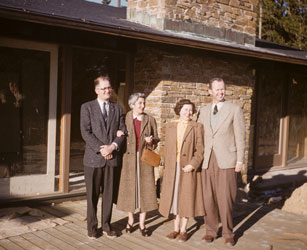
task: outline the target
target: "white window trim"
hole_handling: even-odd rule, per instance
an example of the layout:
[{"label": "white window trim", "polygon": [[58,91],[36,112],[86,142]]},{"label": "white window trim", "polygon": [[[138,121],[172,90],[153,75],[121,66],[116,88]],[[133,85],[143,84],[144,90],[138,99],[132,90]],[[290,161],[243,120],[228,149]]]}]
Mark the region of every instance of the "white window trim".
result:
[{"label": "white window trim", "polygon": [[50,52],[50,65],[49,88],[49,111],[47,139],[47,173],[42,175],[42,174],[23,176],[19,176],[0,179],[0,187],[1,191],[0,198],[13,196],[15,197],[19,195],[36,195],[50,193],[54,193],[55,175],[56,153],[56,124],[57,98],[58,64],[58,45],[33,41],[22,40],[0,37],[0,46],[4,47],[25,49]]}]

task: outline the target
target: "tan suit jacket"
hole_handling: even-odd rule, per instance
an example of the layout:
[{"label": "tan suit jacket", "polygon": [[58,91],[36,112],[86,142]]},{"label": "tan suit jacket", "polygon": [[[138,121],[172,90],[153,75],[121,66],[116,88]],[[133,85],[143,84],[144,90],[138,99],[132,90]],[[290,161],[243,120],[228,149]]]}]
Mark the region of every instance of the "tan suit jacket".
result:
[{"label": "tan suit jacket", "polygon": [[218,165],[221,169],[234,168],[237,162],[244,162],[245,140],[245,122],[242,110],[239,106],[230,102],[225,101],[220,111],[217,123],[214,131],[212,130],[210,122],[211,116],[211,104],[208,105],[201,108],[200,113],[199,120],[204,126],[204,139],[205,145],[204,160],[202,166],[203,169],[207,169],[209,165],[210,156],[213,149],[215,154]]}]

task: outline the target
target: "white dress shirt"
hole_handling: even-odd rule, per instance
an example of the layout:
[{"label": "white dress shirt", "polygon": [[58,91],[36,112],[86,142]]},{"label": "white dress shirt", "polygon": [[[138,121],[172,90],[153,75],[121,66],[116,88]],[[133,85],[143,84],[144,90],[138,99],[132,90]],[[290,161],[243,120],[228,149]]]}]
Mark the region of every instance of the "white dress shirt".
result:
[{"label": "white dress shirt", "polygon": [[133,119],[137,118],[137,120],[142,121],[143,117],[143,114],[142,114],[138,116],[133,114]]},{"label": "white dress shirt", "polygon": [[212,113],[213,113],[215,105],[217,105],[218,113],[222,107],[224,103],[224,101],[222,101],[220,102],[216,103],[218,104],[212,103],[211,108]]},{"label": "white dress shirt", "polygon": [[[103,115],[104,111],[103,113],[103,107],[104,103],[106,103],[105,107],[107,112],[107,116],[109,116],[109,108],[110,102],[108,101],[105,102],[100,100],[101,99],[97,98],[100,108],[100,109]],[[112,142],[112,143],[115,147],[117,151],[118,150],[118,146],[116,142]]]},{"label": "white dress shirt", "polygon": [[[101,111],[103,114],[103,109],[104,101],[102,101],[98,98],[97,98]],[[107,115],[109,115],[109,106],[110,102],[108,101],[104,102],[106,103],[106,105],[105,108],[106,106]]]}]

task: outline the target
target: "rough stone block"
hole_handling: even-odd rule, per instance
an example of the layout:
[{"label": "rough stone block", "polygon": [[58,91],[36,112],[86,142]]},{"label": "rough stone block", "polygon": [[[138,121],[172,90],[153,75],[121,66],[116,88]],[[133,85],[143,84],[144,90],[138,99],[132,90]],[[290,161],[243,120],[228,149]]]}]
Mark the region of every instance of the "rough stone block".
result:
[{"label": "rough stone block", "polygon": [[150,7],[155,6],[159,5],[158,4],[158,0],[149,0],[148,3]]},{"label": "rough stone block", "polygon": [[233,41],[238,43],[240,44],[244,44],[244,38],[245,34],[234,31],[233,30],[234,36],[233,34],[234,39]]},{"label": "rough stone block", "polygon": [[239,32],[243,32],[244,31],[244,27],[236,25],[232,25],[231,28],[231,29],[236,31]]},{"label": "rough stone block", "polygon": [[146,8],[147,4],[147,2],[145,1],[140,1],[138,2],[137,3],[137,7],[138,9],[142,9]]},{"label": "rough stone block", "polygon": [[229,4],[229,0],[218,0],[215,2],[222,3],[228,5]]},{"label": "rough stone block", "polygon": [[165,19],[164,22],[164,29],[167,30],[172,30],[177,32],[180,31],[180,22],[176,21],[168,20],[170,19]]},{"label": "rough stone block", "polygon": [[144,14],[142,12],[138,12],[135,14],[135,19],[133,20],[139,23],[143,23],[144,18]]},{"label": "rough stone block", "polygon": [[195,34],[199,34],[203,35],[204,31],[204,25],[203,24],[195,23],[194,24],[194,32]]},{"label": "rough stone block", "polygon": [[245,34],[244,37],[244,43],[246,44],[255,45],[256,39],[256,37],[251,35]]},{"label": "rough stone block", "polygon": [[238,0],[230,0],[229,4],[230,6],[239,7],[240,3],[240,1]]},{"label": "rough stone block", "polygon": [[207,32],[209,33],[207,33],[209,37],[217,38],[222,39],[224,39],[225,35],[225,30],[223,29],[218,28],[210,26],[209,25]]},{"label": "rough stone block", "polygon": [[165,0],[165,4],[168,5],[172,5],[172,6],[176,4],[177,0]]},{"label": "rough stone block", "polygon": [[189,33],[193,33],[194,29],[193,23],[187,22],[182,22],[182,31],[189,32]]},{"label": "rough stone block", "polygon": [[127,20],[129,20],[133,21],[135,17],[135,10],[133,9],[127,9]]},{"label": "rough stone block", "polygon": [[162,97],[161,99],[162,103],[175,103],[177,99],[176,97]]},{"label": "rough stone block", "polygon": [[231,13],[233,8],[228,5],[225,5],[219,4],[218,8],[222,11],[225,12]]},{"label": "rough stone block", "polygon": [[144,14],[143,14],[141,23],[143,23],[145,25],[150,26],[150,16],[146,13]]},{"label": "rough stone block", "polygon": [[247,20],[238,20],[238,19],[234,21],[234,24],[240,26],[245,26],[245,28],[247,24]]},{"label": "rough stone block", "polygon": [[255,35],[256,29],[252,27],[244,27],[244,32],[250,34],[251,35]]}]

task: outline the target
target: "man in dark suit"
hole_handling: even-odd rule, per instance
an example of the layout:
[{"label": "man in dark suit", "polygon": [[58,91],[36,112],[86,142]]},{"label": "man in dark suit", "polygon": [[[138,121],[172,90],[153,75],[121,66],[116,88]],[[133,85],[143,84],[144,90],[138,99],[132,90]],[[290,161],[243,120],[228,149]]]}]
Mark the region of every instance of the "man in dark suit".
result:
[{"label": "man in dark suit", "polygon": [[83,164],[84,162],[84,172],[86,185],[87,203],[87,220],[88,238],[93,239],[98,238],[97,225],[98,227],[97,214],[97,205],[100,193],[102,191],[102,206],[101,225],[103,233],[110,238],[114,238],[118,236],[112,229],[110,225],[112,209],[113,183],[114,169],[118,164],[119,156],[118,152],[122,145],[124,140],[124,136],[117,137],[117,131],[120,130],[126,132],[123,113],[120,105],[110,102],[112,89],[109,77],[101,75],[94,80],[95,90],[98,99],[85,103],[81,106],[80,126],[82,136],[86,143]]}]

